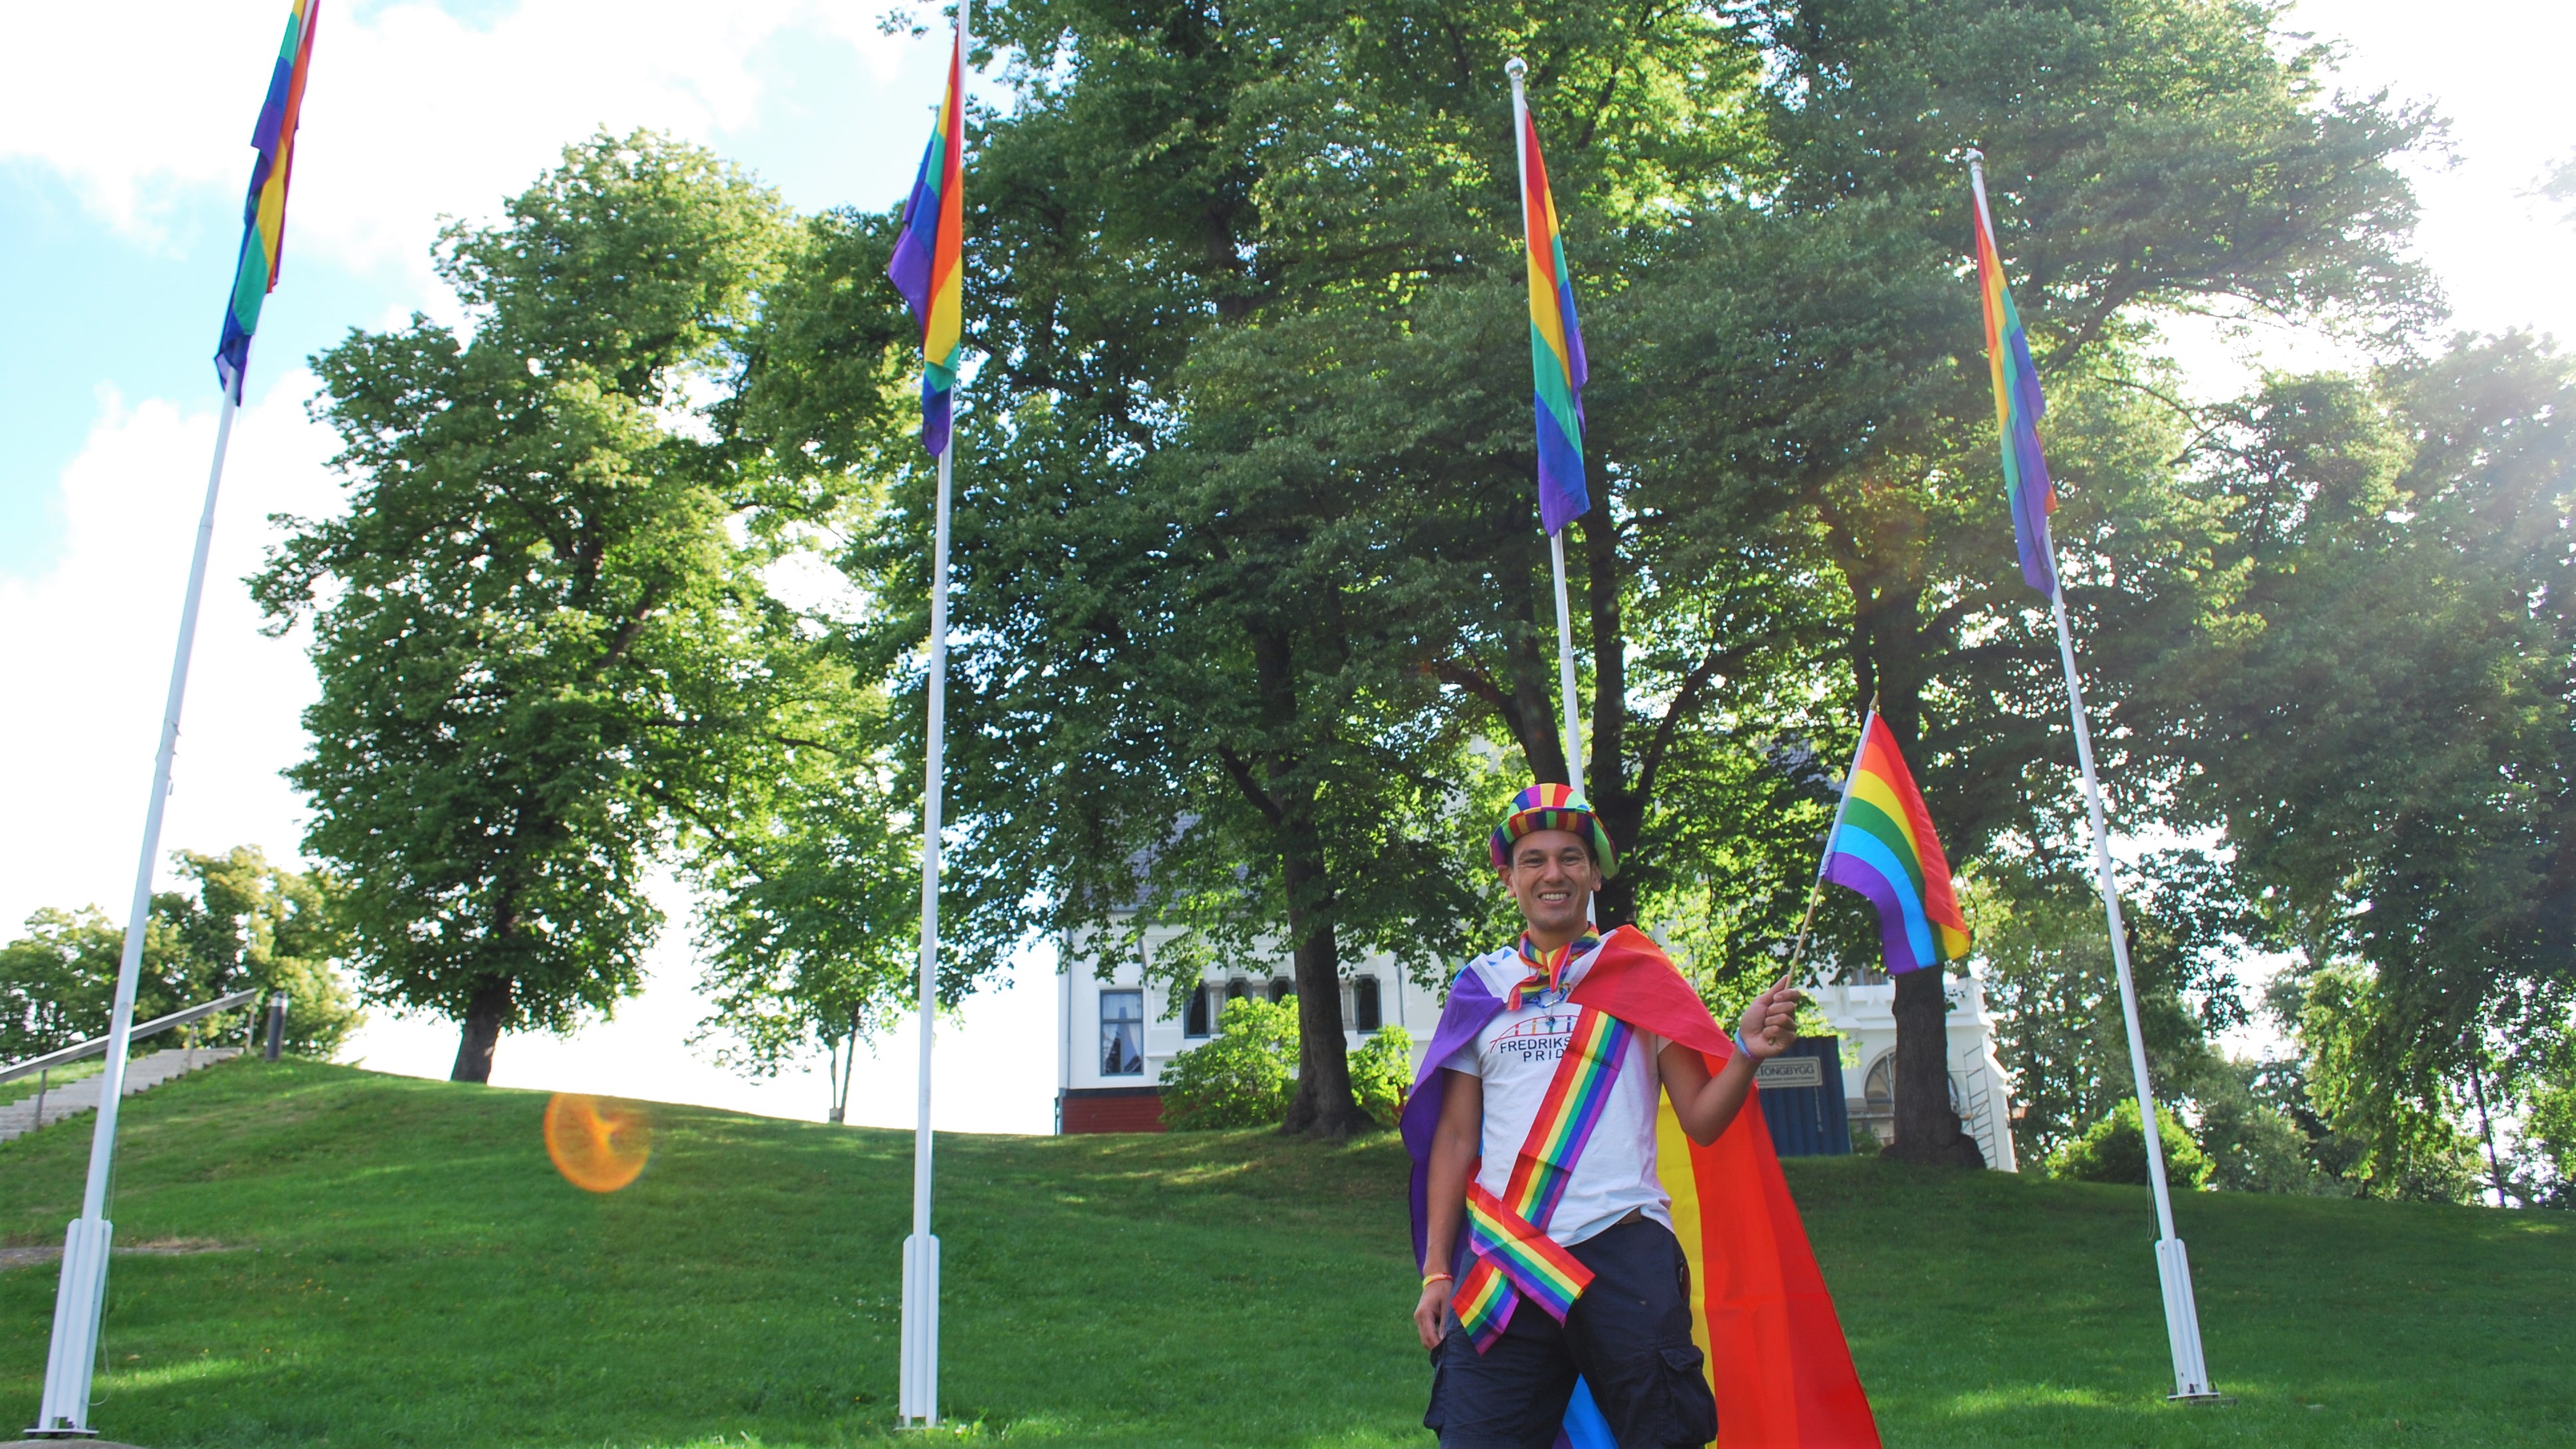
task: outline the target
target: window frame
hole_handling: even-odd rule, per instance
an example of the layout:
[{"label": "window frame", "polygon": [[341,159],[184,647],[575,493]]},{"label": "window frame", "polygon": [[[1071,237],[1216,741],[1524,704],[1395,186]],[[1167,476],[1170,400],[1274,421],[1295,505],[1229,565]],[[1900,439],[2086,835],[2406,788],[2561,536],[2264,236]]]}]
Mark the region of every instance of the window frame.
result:
[{"label": "window frame", "polygon": [[[1141,1077],[1145,1074],[1143,989],[1136,987],[1104,988],[1097,993],[1096,1012],[1099,1027],[1098,1052],[1094,1059],[1099,1075],[1104,1078],[1121,1077]],[[1113,1065],[1118,1059],[1113,1053],[1113,1043],[1120,1039],[1114,1035],[1121,1027],[1132,1031],[1132,1037],[1127,1038],[1135,1064],[1132,1070],[1119,1070]],[[1109,1012],[1113,998],[1134,1004],[1135,1015],[1113,1017]]]}]

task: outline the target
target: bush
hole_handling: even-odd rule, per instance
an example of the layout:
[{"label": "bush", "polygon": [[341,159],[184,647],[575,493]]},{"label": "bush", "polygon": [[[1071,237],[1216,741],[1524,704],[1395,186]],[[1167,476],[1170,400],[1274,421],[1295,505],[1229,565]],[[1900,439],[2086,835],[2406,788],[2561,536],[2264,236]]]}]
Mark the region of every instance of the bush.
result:
[{"label": "bush", "polygon": [[1348,1059],[1354,1093],[1360,1106],[1382,1126],[1394,1128],[1402,1111],[1412,1074],[1411,1039],[1404,1027],[1385,1025]]},{"label": "bush", "polygon": [[[2066,1143],[2048,1161],[2051,1176],[2086,1181],[2146,1185],[2148,1178],[2140,1111],[2135,1097],[2123,1101],[2110,1116],[2092,1125],[2081,1136]],[[2159,1128],[2169,1185],[2184,1190],[2196,1190],[2208,1184],[2215,1167],[2182,1124],[2169,1111],[2159,1108]]]},{"label": "bush", "polygon": [[2199,1101],[2201,1122],[2196,1138],[2213,1165],[2213,1184],[2222,1190],[2281,1193],[2312,1193],[2320,1190],[2319,1174],[2310,1156],[2310,1140],[2300,1126],[2278,1107],[2257,1097],[2252,1083],[2262,1068],[2249,1063],[2219,1062],[2190,1093]]},{"label": "bush", "polygon": [[1162,1112],[1166,1126],[1177,1131],[1213,1130],[1272,1125],[1283,1119],[1293,1090],[1297,1052],[1297,1001],[1293,994],[1276,1004],[1249,997],[1227,1002],[1216,1038],[1179,1056],[1162,1070]]}]

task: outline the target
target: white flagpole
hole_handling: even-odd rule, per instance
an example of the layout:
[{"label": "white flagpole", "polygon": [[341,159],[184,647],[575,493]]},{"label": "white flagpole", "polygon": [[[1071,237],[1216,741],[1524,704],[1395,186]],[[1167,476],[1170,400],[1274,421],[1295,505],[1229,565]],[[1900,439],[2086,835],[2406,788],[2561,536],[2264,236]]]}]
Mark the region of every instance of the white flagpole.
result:
[{"label": "white flagpole", "polygon": [[31,1438],[89,1438],[88,1409],[104,1300],[112,1226],[106,1215],[130,1033],[166,801],[169,795],[184,695],[209,559],[216,508],[232,423],[238,408],[239,374],[227,378],[209,476],[187,582],[112,1011],[81,1215],[67,1227],[50,1349],[37,1425],[27,1431]]},{"label": "white flagpole", "polygon": [[[2059,644],[2086,803],[2099,893],[2104,906],[2127,1035],[2131,1065],[2160,1236],[2155,1249],[2174,1373],[2176,1401],[2218,1399],[2206,1369],[2186,1248],[2175,1230],[2158,1116],[2151,1084],[2113,859],[2108,847],[2107,817],[2100,790],[2077,662],[2051,535],[2043,517],[2040,544],[2050,562],[2052,615]],[[1982,173],[1982,152],[1972,149],[1967,154],[1975,203],[1988,236],[1994,235]]]},{"label": "white flagpole", "polygon": [[[1561,530],[1550,533],[1558,646],[1564,743],[1569,785],[1577,797],[1584,794],[1581,729],[1577,703],[1577,675],[1571,637],[1570,612],[1564,544]],[[1515,56],[1505,66],[1512,87],[1514,139],[1518,168],[1516,188],[1521,194],[1526,249],[1531,221],[1526,184],[1527,168],[1527,112],[1524,85],[1526,63]]]},{"label": "white flagpole", "polygon": [[[937,1422],[939,1242],[932,1232],[933,1144],[931,1121],[932,1065],[935,1026],[944,738],[944,692],[947,656],[950,519],[954,428],[938,459],[927,693],[918,1008],[918,1061],[913,1227],[904,1244],[898,1420],[934,1428]],[[969,0],[958,0],[955,52],[962,62],[969,35]],[[962,73],[953,125],[964,127]]]}]

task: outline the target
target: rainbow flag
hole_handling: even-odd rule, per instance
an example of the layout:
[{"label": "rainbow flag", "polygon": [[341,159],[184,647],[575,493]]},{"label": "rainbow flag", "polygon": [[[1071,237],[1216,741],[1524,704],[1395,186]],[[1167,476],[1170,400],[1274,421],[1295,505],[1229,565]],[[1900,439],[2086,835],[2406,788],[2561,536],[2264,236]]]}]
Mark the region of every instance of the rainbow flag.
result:
[{"label": "rainbow flag", "polygon": [[251,142],[257,151],[245,205],[245,228],[215,361],[220,383],[238,400],[251,340],[267,293],[275,287],[281,264],[284,216],[301,105],[309,72],[317,0],[292,0],[290,15]]},{"label": "rainbow flag", "polygon": [[1987,349],[1996,404],[2003,470],[2023,574],[2028,585],[2054,596],[2058,588],[2048,519],[2058,504],[2035,427],[2046,410],[2025,330],[2006,285],[1980,178],[1975,185],[1975,244]]},{"label": "rainbow flag", "polygon": [[945,94],[902,219],[887,274],[902,293],[923,334],[924,368],[922,392],[924,446],[934,457],[946,453],[950,443],[953,394],[962,338],[962,84],[965,38],[962,22],[955,39]]},{"label": "rainbow flag", "polygon": [[1885,971],[1898,974],[1963,958],[1972,940],[1953,890],[1951,874],[1922,799],[1890,731],[1873,708],[1865,722],[1863,736],[1826,848],[1821,878],[1869,897],[1879,913]]},{"label": "rainbow flag", "polygon": [[1589,377],[1559,224],[1533,119],[1523,110],[1521,159],[1541,513],[1544,530],[1552,536],[1589,508],[1582,449],[1581,390]]}]

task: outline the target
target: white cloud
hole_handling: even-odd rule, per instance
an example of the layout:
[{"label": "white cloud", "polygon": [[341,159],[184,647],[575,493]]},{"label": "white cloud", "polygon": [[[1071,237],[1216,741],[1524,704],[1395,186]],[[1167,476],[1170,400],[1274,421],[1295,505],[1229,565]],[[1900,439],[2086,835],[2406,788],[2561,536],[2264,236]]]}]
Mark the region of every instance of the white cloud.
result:
[{"label": "white cloud", "polygon": [[[486,28],[467,24],[426,2],[366,12],[324,0],[295,168],[289,257],[318,254],[355,270],[396,262],[417,267],[440,214],[482,216],[554,160],[562,146],[603,125],[617,132],[646,125],[701,140],[751,122],[762,97],[757,51],[790,32],[856,50],[859,86],[893,80],[915,43],[877,34],[867,7],[822,4],[712,5],[682,0],[528,0]],[[122,9],[112,64],[18,67],[0,96],[0,158],[35,162],[67,177],[88,205],[125,235],[157,239],[174,223],[173,202],[190,201],[192,225],[204,225],[193,188],[244,186],[252,156],[247,141],[287,12],[281,0],[159,0]],[[98,11],[52,5],[12,19],[21,55],[98,55]],[[901,80],[907,94],[936,85],[928,74]]]},{"label": "white cloud", "polygon": [[[66,547],[50,572],[32,579],[0,578],[0,672],[13,706],[0,714],[0,813],[13,827],[0,836],[0,928],[13,929],[34,906],[97,904],[121,919],[128,903],[180,609],[216,429],[213,409],[185,412],[158,400],[130,406],[107,391],[84,449],[62,474]],[[164,847],[212,850],[257,843],[278,859],[291,858],[302,828],[296,797],[277,773],[302,753],[299,713],[316,691],[300,640],[265,638],[244,583],[274,535],[267,514],[335,511],[338,491],[324,467],[332,441],[301,412],[312,378],[298,373],[240,415],[233,432],[164,833]]]},{"label": "white cloud", "polygon": [[[99,419],[61,482],[67,546],[52,570],[30,581],[0,576],[0,673],[10,705],[0,716],[0,821],[0,930],[13,931],[36,906],[97,904],[122,921],[130,893],[176,626],[215,430],[215,414],[101,394]],[[237,418],[232,435],[162,848],[209,851],[256,843],[280,862],[297,861],[305,811],[279,772],[305,753],[300,713],[318,691],[302,636],[268,639],[243,581],[278,537],[268,514],[328,515],[343,505],[328,430],[303,416],[313,377],[296,372]],[[654,891],[671,924],[649,958],[646,993],[569,1039],[510,1035],[497,1052],[496,1084],[606,1093],[820,1119],[827,1097],[818,1065],[755,1084],[717,1067],[686,1044],[701,1018],[685,894],[666,875]],[[1051,954],[1040,949],[1017,963],[1010,988],[977,996],[958,1021],[942,1024],[935,1096],[941,1130],[1048,1131],[1055,1061]],[[436,1018],[401,1019],[379,1009],[348,1050],[374,1068],[443,1078],[454,1060],[455,1026]],[[908,1026],[861,1060],[852,1095],[853,1123],[910,1126],[917,1056]]]}]

